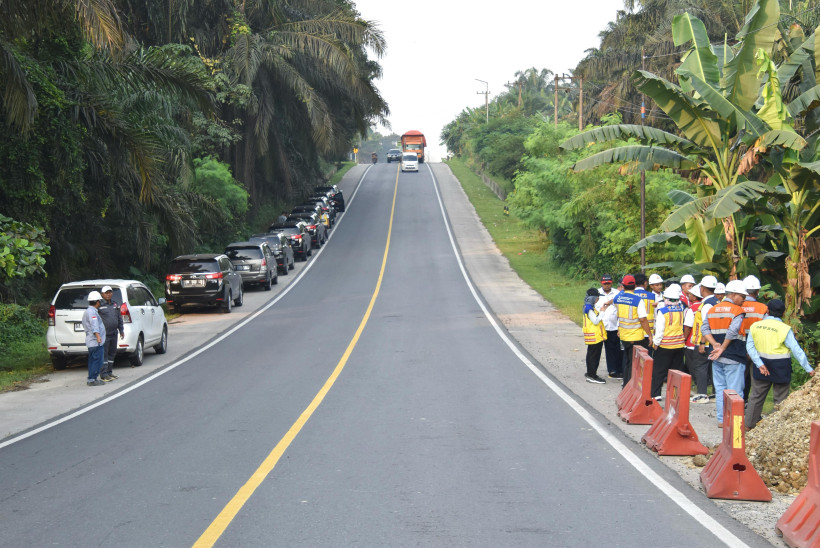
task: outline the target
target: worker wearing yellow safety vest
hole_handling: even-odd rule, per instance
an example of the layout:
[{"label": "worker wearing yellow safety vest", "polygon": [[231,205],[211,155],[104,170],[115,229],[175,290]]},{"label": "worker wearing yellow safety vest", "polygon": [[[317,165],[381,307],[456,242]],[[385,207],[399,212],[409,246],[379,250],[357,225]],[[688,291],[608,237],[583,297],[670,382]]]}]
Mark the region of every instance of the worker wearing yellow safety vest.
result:
[{"label": "worker wearing yellow safety vest", "polygon": [[[757,300],[759,291],[761,287],[759,279],[751,274],[743,280],[745,286],[748,294],[745,298],[744,303],[741,305],[744,311],[744,319],[741,325],[740,334],[740,339],[745,342],[750,327],[755,323],[762,320],[768,310],[767,306],[763,303]],[[744,396],[744,400],[748,401],[750,391],[752,386],[751,377],[754,366],[750,358],[747,357],[745,371]]]},{"label": "worker wearing yellow safety vest", "polygon": [[647,320],[650,327],[650,331],[654,331],[654,323],[656,303],[655,295],[650,291],[646,289],[647,277],[642,273],[638,273],[634,275],[636,283],[635,293],[644,298],[647,314]]},{"label": "worker wearing yellow safety vest", "polygon": [[746,350],[755,366],[753,373],[753,387],[746,407],[745,424],[747,428],[753,428],[760,419],[763,406],[769,390],[772,386],[775,405],[783,401],[789,394],[792,371],[792,356],[798,361],[801,367],[813,377],[815,372],[810,365],[804,351],[800,348],[790,327],[782,321],[782,316],[785,311],[785,303],[778,299],[771,299],[768,304],[768,312],[764,319],[751,326],[746,342]]},{"label": "worker wearing yellow safety vest", "polygon": [[623,347],[623,387],[629,382],[631,376],[633,353],[633,347],[637,345],[649,349],[648,337],[651,337],[651,330],[647,318],[645,299],[635,293],[636,282],[633,275],[625,275],[622,281],[624,289],[616,295],[612,302],[616,306],[618,319],[618,334]]},{"label": "worker wearing yellow safety vest", "polygon": [[595,305],[599,298],[599,294],[597,288],[592,288],[587,291],[583,309],[583,331],[585,343],[587,348],[586,359],[586,368],[585,381],[597,384],[605,384],[606,381],[598,376],[597,372],[599,365],[604,342],[607,336],[603,322],[603,315],[608,305],[604,306],[600,313],[596,312]]},{"label": "worker wearing yellow safety vest", "polygon": [[700,403],[708,403],[709,363],[706,353],[706,341],[701,332],[701,326],[703,322],[703,305],[701,289],[701,284],[697,284],[689,290],[690,306],[684,311],[684,334],[685,338],[684,351],[684,368],[691,375],[697,392],[689,398],[691,402]]},{"label": "worker wearing yellow safety vest", "polygon": [[653,339],[653,346],[655,350],[653,358],[653,367],[651,396],[660,401],[663,385],[667,378],[669,369],[683,370],[684,360],[684,344],[685,340],[683,327],[684,309],[680,303],[681,293],[681,287],[677,284],[671,284],[663,293],[664,305],[656,311],[656,318]]}]

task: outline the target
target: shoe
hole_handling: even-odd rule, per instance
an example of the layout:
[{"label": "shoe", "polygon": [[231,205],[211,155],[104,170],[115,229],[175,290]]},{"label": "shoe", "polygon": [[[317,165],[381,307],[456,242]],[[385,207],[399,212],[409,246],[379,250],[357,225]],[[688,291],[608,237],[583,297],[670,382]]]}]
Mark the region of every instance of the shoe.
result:
[{"label": "shoe", "polygon": [[721,429],[723,428],[723,423],[718,423],[718,428]]},{"label": "shoe", "polygon": [[605,380],[596,375],[595,376],[591,376],[587,374],[585,374],[585,378],[586,382],[598,384],[605,384],[606,382]]},{"label": "shoe", "polygon": [[663,396],[658,396],[654,397],[655,400],[659,402],[663,401]]},{"label": "shoe", "polygon": [[101,375],[100,380],[104,382],[109,382],[113,380],[114,379],[108,376],[106,376],[102,377]]},{"label": "shoe", "polygon": [[114,380],[120,378],[112,373],[107,376],[111,379]]},{"label": "shoe", "polygon": [[690,397],[690,402],[695,403],[707,403],[709,402],[709,398],[707,395],[703,394],[695,394],[697,395]]},{"label": "shoe", "polygon": [[104,382],[94,379],[96,380],[91,381],[87,381],[87,386],[100,386],[105,384]]},{"label": "shoe", "polygon": [[623,374],[619,373],[609,373],[608,376],[609,378],[616,379],[621,379],[623,378]]}]

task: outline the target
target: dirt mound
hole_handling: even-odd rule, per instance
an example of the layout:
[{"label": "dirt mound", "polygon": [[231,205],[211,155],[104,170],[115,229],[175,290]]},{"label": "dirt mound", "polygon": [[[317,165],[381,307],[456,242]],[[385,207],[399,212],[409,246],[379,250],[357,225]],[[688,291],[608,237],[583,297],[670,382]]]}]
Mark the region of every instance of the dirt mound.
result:
[{"label": "dirt mound", "polygon": [[807,483],[807,470],[811,423],[820,419],[820,375],[809,379],[807,383],[795,391],[770,414],[762,419],[755,428],[746,434],[746,450],[749,459],[768,487],[779,493],[798,494]]}]

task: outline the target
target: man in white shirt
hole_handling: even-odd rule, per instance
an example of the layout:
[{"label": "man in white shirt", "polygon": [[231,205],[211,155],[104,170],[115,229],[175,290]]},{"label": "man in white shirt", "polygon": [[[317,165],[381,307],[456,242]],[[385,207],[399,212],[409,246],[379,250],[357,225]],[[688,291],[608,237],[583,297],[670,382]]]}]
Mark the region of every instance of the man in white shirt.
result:
[{"label": "man in white shirt", "polygon": [[[621,348],[618,333],[618,319],[616,306],[608,306],[603,312],[603,316],[602,320],[606,331],[607,337],[604,343],[604,347],[609,378],[623,378]],[[601,287],[598,291],[600,296],[595,306],[596,311],[602,311],[604,303],[611,302],[619,291],[613,287],[613,281],[612,276],[608,274],[603,274],[601,281]]]}]

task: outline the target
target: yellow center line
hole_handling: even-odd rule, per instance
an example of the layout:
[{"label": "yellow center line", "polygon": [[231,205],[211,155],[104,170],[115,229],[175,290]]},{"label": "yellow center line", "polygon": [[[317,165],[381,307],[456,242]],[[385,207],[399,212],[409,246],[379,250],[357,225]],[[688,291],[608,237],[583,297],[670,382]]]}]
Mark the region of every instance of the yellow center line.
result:
[{"label": "yellow center line", "polygon": [[239,490],[194,544],[195,548],[213,546],[255,491],[272,471],[281,457],[322,402],[344,368],[368,321],[379,293],[385,270],[391,238],[398,185],[398,174],[397,172],[386,243],[382,262],[376,286],[362,320],[346,350],[330,376],[311,402],[248,480]]}]

